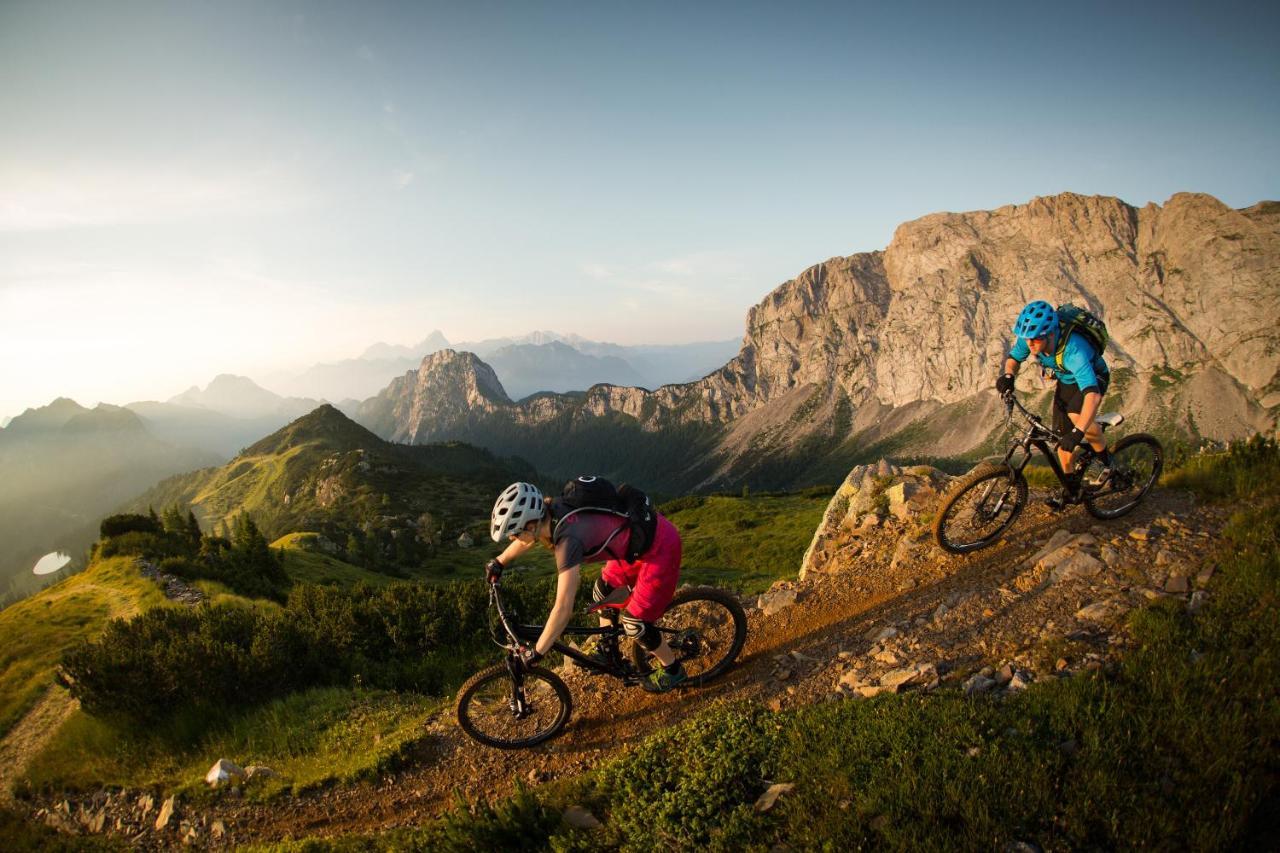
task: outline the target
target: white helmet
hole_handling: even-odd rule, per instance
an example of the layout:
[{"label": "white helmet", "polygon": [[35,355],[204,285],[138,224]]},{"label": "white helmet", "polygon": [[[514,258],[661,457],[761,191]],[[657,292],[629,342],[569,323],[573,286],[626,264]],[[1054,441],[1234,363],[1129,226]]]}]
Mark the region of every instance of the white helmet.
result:
[{"label": "white helmet", "polygon": [[495,542],[501,542],[513,533],[520,533],[528,522],[541,520],[545,514],[545,503],[541,491],[534,485],[523,482],[517,482],[506,488],[500,495],[494,505],[491,516],[491,536]]}]

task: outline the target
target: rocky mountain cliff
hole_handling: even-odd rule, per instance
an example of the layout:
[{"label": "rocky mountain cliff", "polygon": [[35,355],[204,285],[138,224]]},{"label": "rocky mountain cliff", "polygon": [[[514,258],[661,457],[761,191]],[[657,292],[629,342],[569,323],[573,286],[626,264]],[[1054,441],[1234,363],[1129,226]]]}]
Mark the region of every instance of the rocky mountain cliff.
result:
[{"label": "rocky mountain cliff", "polygon": [[[1022,305],[1034,298],[1085,305],[1105,319],[1113,337],[1107,355],[1115,376],[1104,409],[1124,411],[1135,425],[1173,437],[1226,439],[1273,428],[1280,401],[1280,203],[1266,202],[1236,211],[1203,194],[1177,194],[1164,205],[1135,208],[1115,198],[1064,194],[988,211],[934,214],[899,226],[886,250],[827,260],[782,285],[749,311],[743,345],[737,357],[701,381],[649,390],[601,385],[579,395],[541,395],[514,405],[484,362],[466,354],[439,352],[361,407],[360,419],[381,434],[411,442],[457,437],[525,456],[543,469],[562,473],[592,469],[674,491],[738,485],[787,486],[840,479],[851,463],[881,455],[949,457],[981,455],[999,426],[998,405],[991,387],[1002,354],[1012,342],[1009,329]],[[1027,369],[1019,380],[1024,392],[1051,388]]]}]

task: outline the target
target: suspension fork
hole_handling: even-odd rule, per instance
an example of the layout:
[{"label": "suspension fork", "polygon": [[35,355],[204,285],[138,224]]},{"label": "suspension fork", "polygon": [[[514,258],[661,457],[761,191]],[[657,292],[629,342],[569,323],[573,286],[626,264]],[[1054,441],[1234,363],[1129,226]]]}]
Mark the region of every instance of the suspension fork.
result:
[{"label": "suspension fork", "polygon": [[525,697],[524,688],[525,673],[522,662],[512,653],[508,653],[506,660],[506,665],[512,679],[513,688],[510,703],[510,709],[518,719],[524,718],[531,710]]}]

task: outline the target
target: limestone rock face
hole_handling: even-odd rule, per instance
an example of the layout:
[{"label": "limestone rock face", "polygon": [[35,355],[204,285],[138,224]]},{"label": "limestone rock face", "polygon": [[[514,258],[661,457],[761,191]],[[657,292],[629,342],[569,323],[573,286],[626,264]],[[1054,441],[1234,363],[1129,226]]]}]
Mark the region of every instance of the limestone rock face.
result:
[{"label": "limestone rock face", "polygon": [[[725,487],[739,482],[781,486],[825,480],[874,443],[893,438],[897,454],[952,456],[980,446],[999,422],[999,405],[991,388],[1000,358],[1012,343],[1010,327],[1021,307],[1034,297],[1086,307],[1103,317],[1113,338],[1106,354],[1115,378],[1104,409],[1124,411],[1135,429],[1153,428],[1224,440],[1274,428],[1280,391],[1280,203],[1268,201],[1237,211],[1204,194],[1178,193],[1162,206],[1133,207],[1115,198],[1067,193],[988,211],[934,214],[900,225],[887,249],[824,261],[778,287],[748,312],[742,349],[732,361],[697,382],[649,390],[600,385],[578,394],[541,394],[513,404],[490,368],[472,354],[443,349],[361,406],[359,420],[384,436],[411,443],[457,437],[554,466],[554,448],[571,442],[574,462],[616,464],[617,447],[583,433],[619,425],[660,440],[673,465],[661,488]],[[1027,368],[1018,379],[1023,392],[1048,388]]]}]

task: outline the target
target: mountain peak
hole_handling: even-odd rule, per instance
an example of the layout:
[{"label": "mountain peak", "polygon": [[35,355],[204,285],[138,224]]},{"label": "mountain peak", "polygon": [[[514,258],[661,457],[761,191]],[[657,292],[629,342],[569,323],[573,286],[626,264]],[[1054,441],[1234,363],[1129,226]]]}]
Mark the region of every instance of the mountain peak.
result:
[{"label": "mountain peak", "polygon": [[29,408],[10,421],[6,429],[16,432],[25,431],[56,430],[64,427],[72,418],[91,411],[69,398],[59,397],[46,406]]},{"label": "mountain peak", "polygon": [[369,347],[359,356],[359,360],[387,360],[409,358],[419,358],[441,349],[449,347],[450,343],[439,329],[433,331],[415,345],[411,346],[396,345],[379,342]]},{"label": "mountain peak", "polygon": [[305,444],[320,443],[335,449],[352,449],[383,444],[383,440],[350,419],[332,405],[325,403],[246,449],[240,456],[256,456],[280,453],[290,448]]},{"label": "mountain peak", "polygon": [[262,387],[248,377],[231,374],[218,374],[202,391],[197,385],[167,401],[177,405],[200,408],[239,418],[255,418],[270,415],[294,415],[311,409],[318,401],[293,398],[284,398]]}]

